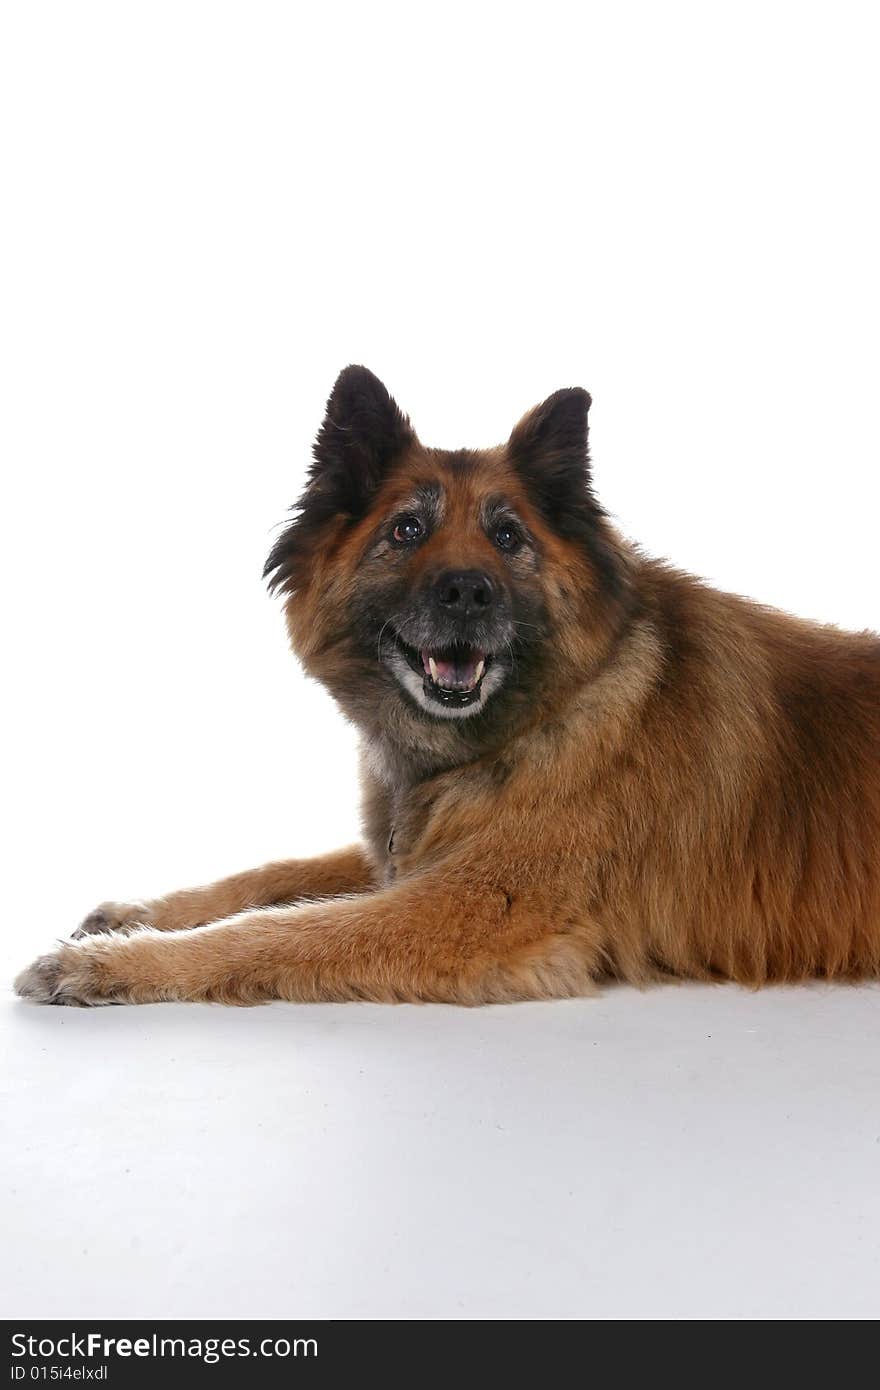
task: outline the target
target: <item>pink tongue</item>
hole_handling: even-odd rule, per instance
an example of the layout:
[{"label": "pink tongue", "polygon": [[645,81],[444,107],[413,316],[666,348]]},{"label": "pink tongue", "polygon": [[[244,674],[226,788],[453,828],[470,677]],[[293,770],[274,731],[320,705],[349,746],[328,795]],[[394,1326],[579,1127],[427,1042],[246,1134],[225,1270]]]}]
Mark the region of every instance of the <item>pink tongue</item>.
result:
[{"label": "pink tongue", "polygon": [[425,671],[435,679],[436,683],[445,688],[467,690],[472,688],[476,682],[477,666],[484,655],[480,652],[474,652],[465,659],[457,661],[444,660],[434,656],[434,674],[431,670],[430,659],[434,654],[424,650],[421,654]]}]

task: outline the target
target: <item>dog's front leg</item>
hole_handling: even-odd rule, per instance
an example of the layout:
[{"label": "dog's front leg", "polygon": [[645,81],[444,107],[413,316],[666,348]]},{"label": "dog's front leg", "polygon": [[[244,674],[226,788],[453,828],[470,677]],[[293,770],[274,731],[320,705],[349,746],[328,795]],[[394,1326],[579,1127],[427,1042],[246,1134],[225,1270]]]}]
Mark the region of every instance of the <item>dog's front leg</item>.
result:
[{"label": "dog's front leg", "polygon": [[376,884],[374,869],[361,846],[353,846],[320,857],[272,862],[204,886],[177,891],[156,899],[131,903],[105,902],[89,914],[73,934],[75,938],[147,926],[163,932],[181,931],[215,922],[250,909],[367,890]]},{"label": "dog's front leg", "polygon": [[468,889],[462,879],[435,870],[375,893],[327,902],[244,914],[188,932],[162,934],[146,930],[127,936],[96,936],[64,944],[26,969],[15,983],[19,993],[45,1003],[89,1004],[181,1000],[250,1004],[272,999],[304,1001],[432,1001],[473,1004],[577,995],[589,991],[599,946],[588,924],[573,922],[544,897],[541,903],[494,886]]}]

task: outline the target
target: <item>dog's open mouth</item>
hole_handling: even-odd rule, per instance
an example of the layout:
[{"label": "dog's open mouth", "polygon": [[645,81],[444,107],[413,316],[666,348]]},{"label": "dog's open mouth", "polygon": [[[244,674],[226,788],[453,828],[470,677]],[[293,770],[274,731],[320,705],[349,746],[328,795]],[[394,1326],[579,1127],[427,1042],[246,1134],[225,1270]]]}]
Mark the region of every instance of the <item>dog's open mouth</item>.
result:
[{"label": "dog's open mouth", "polygon": [[479,700],[481,683],[493,657],[482,649],[463,644],[446,647],[415,649],[411,648],[398,637],[398,644],[412,669],[423,677],[423,687],[426,696],[444,705],[465,706]]},{"label": "dog's open mouth", "polygon": [[426,693],[445,704],[468,704],[479,698],[481,682],[490,659],[487,653],[479,649],[466,646],[457,646],[445,649],[424,649],[419,653],[423,667]]}]

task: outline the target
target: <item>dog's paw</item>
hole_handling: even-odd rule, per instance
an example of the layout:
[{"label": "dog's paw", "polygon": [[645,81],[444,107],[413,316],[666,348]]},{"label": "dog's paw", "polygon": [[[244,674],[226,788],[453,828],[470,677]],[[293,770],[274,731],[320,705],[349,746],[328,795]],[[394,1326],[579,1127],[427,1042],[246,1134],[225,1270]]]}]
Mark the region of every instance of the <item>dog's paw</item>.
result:
[{"label": "dog's paw", "polygon": [[14,983],[14,989],[21,997],[43,1004],[86,1006],[111,1003],[112,999],[102,995],[96,968],[98,963],[84,950],[62,944],[59,948],[40,957],[18,975]]},{"label": "dog's paw", "polygon": [[72,934],[72,940],[78,940],[89,936],[130,931],[138,926],[151,925],[151,915],[149,905],[143,902],[128,903],[106,902],[87,915]]}]

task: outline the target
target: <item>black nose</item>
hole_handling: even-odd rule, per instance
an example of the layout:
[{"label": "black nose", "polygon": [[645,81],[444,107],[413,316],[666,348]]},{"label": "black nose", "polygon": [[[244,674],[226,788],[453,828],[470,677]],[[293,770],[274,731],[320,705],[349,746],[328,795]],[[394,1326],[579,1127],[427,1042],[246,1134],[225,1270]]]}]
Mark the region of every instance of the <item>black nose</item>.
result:
[{"label": "black nose", "polygon": [[435,583],[435,599],[441,608],[452,615],[464,617],[488,614],[495,600],[494,586],[488,575],[475,571],[448,571],[441,575]]}]

